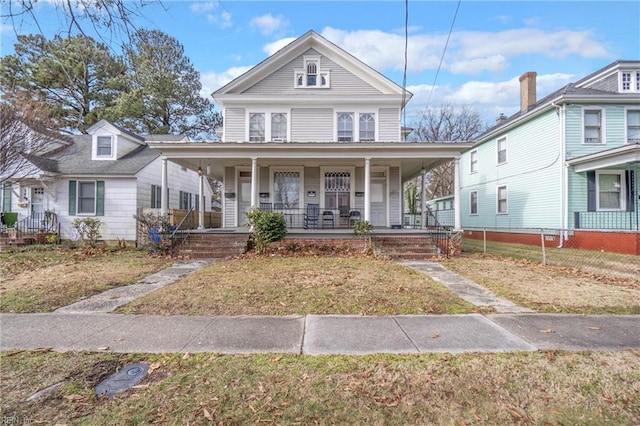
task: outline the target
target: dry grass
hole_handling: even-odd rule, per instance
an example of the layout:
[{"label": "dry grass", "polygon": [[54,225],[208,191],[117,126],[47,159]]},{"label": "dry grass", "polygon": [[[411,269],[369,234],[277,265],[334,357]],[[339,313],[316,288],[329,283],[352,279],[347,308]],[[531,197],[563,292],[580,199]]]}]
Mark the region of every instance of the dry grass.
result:
[{"label": "dry grass", "polygon": [[259,258],[246,258],[215,264],[194,273],[176,283],[137,300],[119,310],[127,313],[172,315],[176,314],[199,315],[276,315],[299,314],[353,314],[374,315],[397,314],[460,313],[474,312],[474,307],[426,276],[396,263],[368,258],[286,257],[263,257]]},{"label": "dry grass", "polygon": [[0,283],[0,311],[20,313],[31,312],[50,312],[58,308],[112,288],[133,283],[147,275],[158,271],[172,263],[171,259],[150,256],[143,252],[130,250],[118,251],[107,250],[90,253],[79,250],[70,250],[59,247],[32,247],[26,249],[0,252],[0,275],[3,279]]},{"label": "dry grass", "polygon": [[[22,353],[2,356],[2,417],[49,424],[82,424],[101,425],[124,424],[355,424],[396,425],[451,424],[461,425],[486,424],[550,424],[631,425],[640,423],[640,355],[637,351],[584,353],[546,352],[500,354],[380,355],[361,357],[336,356],[252,355],[142,355],[67,353]],[[91,390],[101,380],[129,362],[148,362],[153,372],[137,388],[108,399],[98,399]],[[33,402],[24,402],[32,393],[62,380],[66,381],[58,390]]]},{"label": "dry grass", "polygon": [[490,289],[499,295],[539,312],[558,313],[599,313],[640,314],[640,281],[609,275],[598,275],[565,267],[545,266],[539,263],[521,259],[501,258],[489,255],[475,254],[466,255],[448,260],[442,263],[448,268]]}]

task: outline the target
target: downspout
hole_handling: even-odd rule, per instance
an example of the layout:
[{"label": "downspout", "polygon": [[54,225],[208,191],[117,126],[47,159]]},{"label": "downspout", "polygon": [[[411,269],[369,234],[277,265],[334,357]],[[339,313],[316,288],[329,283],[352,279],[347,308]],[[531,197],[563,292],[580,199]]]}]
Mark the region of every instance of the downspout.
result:
[{"label": "downspout", "polygon": [[564,240],[568,238],[568,232],[567,230],[569,222],[568,211],[568,167],[566,163],[566,148],[565,125],[565,103],[559,106],[555,102],[551,105],[556,108],[557,113],[559,116],[559,131],[561,144],[560,148],[561,170],[561,189],[560,200],[561,204],[560,221],[560,231],[558,248],[562,248]]}]

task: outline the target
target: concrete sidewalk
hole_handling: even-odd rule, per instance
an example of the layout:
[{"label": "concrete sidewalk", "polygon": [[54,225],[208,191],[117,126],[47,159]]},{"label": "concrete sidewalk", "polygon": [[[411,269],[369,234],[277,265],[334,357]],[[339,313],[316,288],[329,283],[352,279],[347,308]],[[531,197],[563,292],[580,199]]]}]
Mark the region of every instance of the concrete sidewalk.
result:
[{"label": "concrete sidewalk", "polygon": [[158,316],[107,314],[53,314],[1,314],[0,350],[29,350],[45,348],[61,351],[104,351],[156,353],[160,352],[283,353],[318,355],[323,354],[420,353],[431,352],[500,352],[560,349],[565,350],[611,350],[640,349],[640,316],[526,314],[391,316],[309,315],[305,316],[263,317],[256,316],[222,317]]},{"label": "concrete sidewalk", "polygon": [[414,353],[433,352],[500,352],[556,349],[569,350],[609,350],[640,349],[640,316],[535,314],[448,270],[436,262],[402,262],[446,286],[462,298],[478,306],[493,308],[498,314],[365,316],[343,315],[202,317],[192,316],[163,316],[110,314],[113,310],[141,296],[173,283],[182,277],[214,262],[210,260],[180,261],[129,286],[120,287],[80,301],[48,314],[0,314],[0,350],[30,350],[49,347],[54,350],[140,352],[288,353],[315,355],[326,354]]}]

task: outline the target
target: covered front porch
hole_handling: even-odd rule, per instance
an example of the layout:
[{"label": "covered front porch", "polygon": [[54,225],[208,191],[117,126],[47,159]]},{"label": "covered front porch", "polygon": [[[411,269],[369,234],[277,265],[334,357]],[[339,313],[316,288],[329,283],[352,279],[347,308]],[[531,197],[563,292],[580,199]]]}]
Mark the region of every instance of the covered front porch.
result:
[{"label": "covered front porch", "polygon": [[[285,215],[288,228],[310,232],[316,230],[351,230],[356,220],[367,221],[377,229],[397,230],[403,228],[405,209],[404,184],[420,174],[449,161],[455,162],[455,188],[454,201],[455,211],[459,212],[458,178],[459,170],[458,158],[461,151],[469,147],[470,143],[383,142],[357,143],[252,143],[245,142],[177,143],[160,142],[150,144],[162,153],[164,166],[162,172],[163,194],[168,185],[166,162],[170,160],[190,169],[199,171],[201,181],[210,178],[221,183],[222,229],[241,229],[246,222],[245,213],[255,207],[281,212]],[[454,229],[460,229],[460,218],[458,212],[454,219]],[[162,197],[161,212],[167,212],[166,197]],[[199,216],[205,216],[201,202]],[[197,228],[205,229],[203,220]]]}]

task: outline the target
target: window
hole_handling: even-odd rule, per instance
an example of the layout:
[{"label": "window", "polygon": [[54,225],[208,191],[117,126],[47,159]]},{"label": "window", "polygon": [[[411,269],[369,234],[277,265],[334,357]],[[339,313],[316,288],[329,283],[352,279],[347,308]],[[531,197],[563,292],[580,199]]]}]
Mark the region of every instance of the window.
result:
[{"label": "window", "polygon": [[470,173],[476,173],[478,170],[478,150],[474,150],[470,152]]},{"label": "window", "polygon": [[626,137],[627,143],[632,144],[640,144],[640,110],[627,110],[627,117]]},{"label": "window", "polygon": [[271,141],[287,141],[287,115],[283,113],[275,113],[271,115]]},{"label": "window", "polygon": [[620,92],[640,92],[640,71],[636,70],[634,71],[622,71],[620,75]]},{"label": "window", "polygon": [[273,175],[273,194],[274,205],[276,208],[287,209],[292,209],[299,208],[300,204],[300,197],[301,185],[300,172],[296,171],[276,171]]},{"label": "window", "polygon": [[96,151],[96,155],[100,157],[112,157],[112,136],[98,136],[97,139]]},{"label": "window", "polygon": [[191,209],[192,205],[192,194],[187,192],[181,191],[180,190],[179,197],[179,209],[186,210],[187,210]]},{"label": "window", "polygon": [[265,142],[265,113],[249,113],[249,142]]},{"label": "window", "polygon": [[470,214],[473,215],[477,215],[478,213],[478,192],[476,191],[471,191],[470,194]]},{"label": "window", "polygon": [[360,114],[359,123],[359,141],[364,142],[371,142],[375,141],[375,119],[374,115],[369,113]]},{"label": "window", "polygon": [[625,208],[623,193],[625,195],[625,189],[624,187],[625,181],[623,173],[612,171],[599,171],[597,174],[597,210],[624,210]]},{"label": "window", "polygon": [[331,210],[344,210],[348,211],[350,207],[351,191],[351,173],[344,171],[339,171],[335,172],[324,172],[324,191],[325,203],[324,208]]},{"label": "window", "polygon": [[504,214],[508,213],[507,185],[497,187],[497,214]]},{"label": "window", "polygon": [[161,186],[151,184],[151,208],[161,208],[161,203],[162,195]]},{"label": "window", "polygon": [[499,164],[506,163],[507,159],[507,139],[508,138],[504,137],[497,140],[497,163]]},{"label": "window", "polygon": [[597,144],[602,143],[601,118],[601,110],[597,109],[593,109],[589,110],[584,110],[584,144]]},{"label": "window", "polygon": [[69,197],[69,215],[73,216],[77,214],[103,216],[105,209],[105,181],[82,181],[70,180],[68,193]]},{"label": "window", "polygon": [[95,214],[95,182],[78,182],[78,214]]},{"label": "window", "polygon": [[353,141],[353,113],[338,113],[337,121],[338,129],[338,142],[349,142]]},{"label": "window", "polygon": [[322,69],[321,64],[321,57],[317,55],[307,56],[303,57],[304,67],[303,69],[294,70],[294,86],[298,88],[328,88],[330,85],[330,71]]}]

